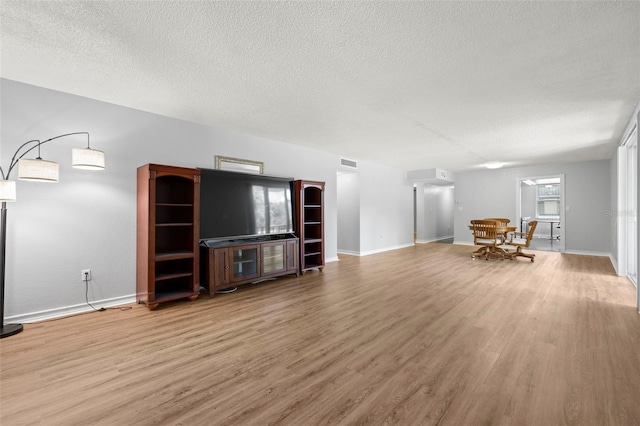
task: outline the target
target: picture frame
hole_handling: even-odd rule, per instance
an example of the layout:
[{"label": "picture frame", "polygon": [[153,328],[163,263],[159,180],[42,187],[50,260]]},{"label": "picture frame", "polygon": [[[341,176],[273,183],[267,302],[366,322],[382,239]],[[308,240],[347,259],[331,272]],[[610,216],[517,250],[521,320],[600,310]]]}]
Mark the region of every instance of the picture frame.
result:
[{"label": "picture frame", "polygon": [[215,155],[215,165],[216,169],[230,171],[258,174],[263,174],[264,170],[264,163],[262,162],[244,159]]}]

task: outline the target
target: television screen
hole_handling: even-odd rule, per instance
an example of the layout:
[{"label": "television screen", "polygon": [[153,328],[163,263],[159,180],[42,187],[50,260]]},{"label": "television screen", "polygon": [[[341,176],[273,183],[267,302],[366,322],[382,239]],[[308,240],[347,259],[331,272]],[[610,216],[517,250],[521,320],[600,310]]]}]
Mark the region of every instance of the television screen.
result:
[{"label": "television screen", "polygon": [[292,179],[209,169],[201,169],[201,183],[200,236],[201,240],[240,237],[284,234],[293,232],[293,225],[291,191],[291,185]]}]

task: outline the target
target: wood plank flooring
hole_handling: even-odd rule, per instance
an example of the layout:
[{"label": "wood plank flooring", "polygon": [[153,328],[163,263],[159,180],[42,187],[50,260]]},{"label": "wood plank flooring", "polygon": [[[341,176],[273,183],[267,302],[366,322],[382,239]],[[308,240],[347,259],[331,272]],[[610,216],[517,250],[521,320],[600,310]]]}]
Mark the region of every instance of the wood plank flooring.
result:
[{"label": "wood plank flooring", "polygon": [[127,311],[110,310],[24,326],[25,332],[0,341],[0,423],[4,425],[323,425],[327,424],[480,425],[640,425],[640,316],[635,308],[635,287],[625,278],[617,277],[607,258],[538,251],[534,264],[522,258],[511,261],[470,259],[471,247],[432,243],[364,257],[342,256],[323,270],[242,288],[237,293],[162,305],[153,313],[140,304]]}]

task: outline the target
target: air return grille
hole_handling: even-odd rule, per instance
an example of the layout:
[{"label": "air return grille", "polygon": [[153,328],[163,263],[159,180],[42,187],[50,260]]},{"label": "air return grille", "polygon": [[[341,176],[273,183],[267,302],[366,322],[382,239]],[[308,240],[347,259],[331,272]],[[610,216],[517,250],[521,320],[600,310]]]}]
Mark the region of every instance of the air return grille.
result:
[{"label": "air return grille", "polygon": [[341,166],[350,168],[357,169],[357,161],[341,158],[340,162]]}]

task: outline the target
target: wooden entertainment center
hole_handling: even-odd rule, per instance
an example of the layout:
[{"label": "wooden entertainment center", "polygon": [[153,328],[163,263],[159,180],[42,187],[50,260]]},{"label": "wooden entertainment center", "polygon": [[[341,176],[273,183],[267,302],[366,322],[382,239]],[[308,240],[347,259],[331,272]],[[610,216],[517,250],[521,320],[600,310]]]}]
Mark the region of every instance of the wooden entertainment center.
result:
[{"label": "wooden entertainment center", "polygon": [[201,169],[149,164],[137,168],[137,233],[136,290],[138,303],[144,303],[151,311],[161,303],[185,298],[196,300],[202,287],[206,288],[210,297],[221,290],[272,279],[276,277],[304,272],[310,269],[322,269],[324,265],[324,182],[298,180],[291,182],[293,209],[295,216],[295,233],[207,239],[200,239],[201,181]]},{"label": "wooden entertainment center", "polygon": [[201,242],[200,255],[201,285],[208,289],[209,296],[213,297],[217,291],[245,284],[254,283],[289,274],[299,275],[298,250],[298,239],[294,235],[271,238],[267,237],[263,238]]}]

